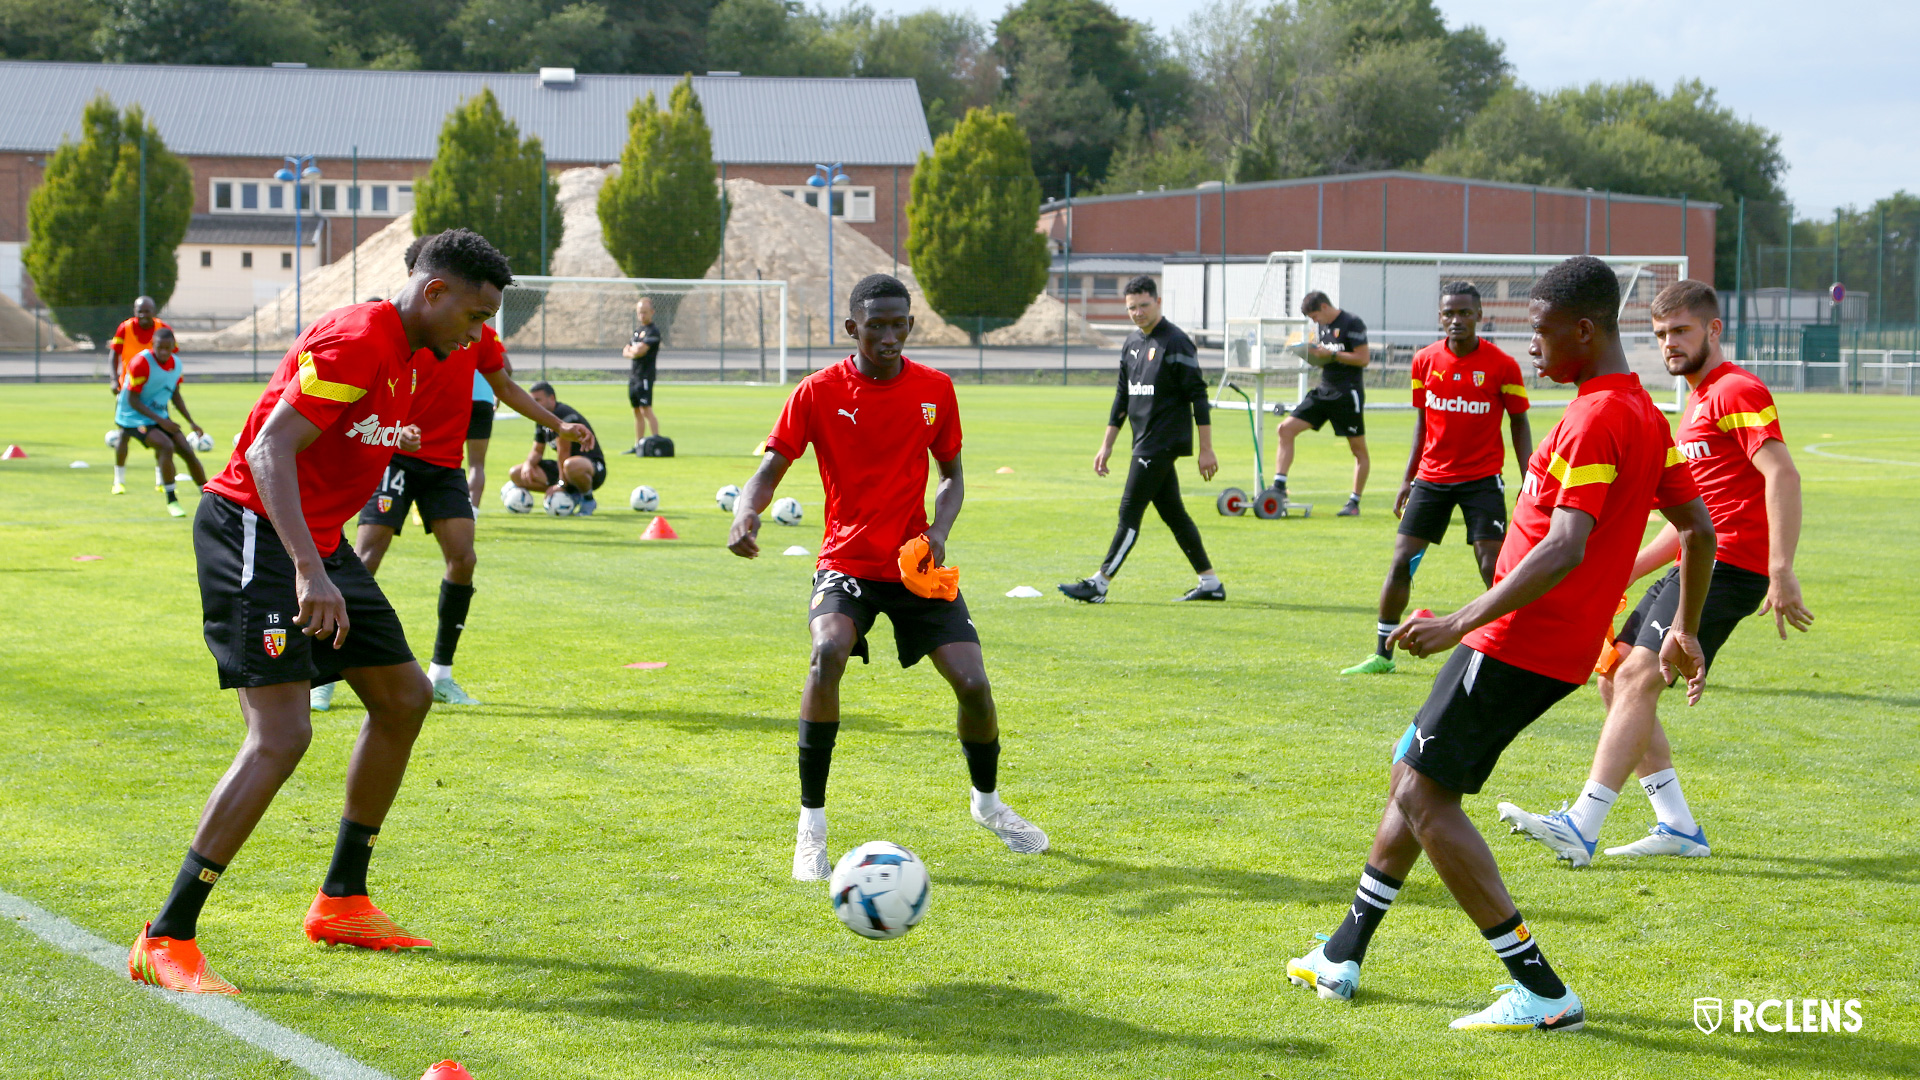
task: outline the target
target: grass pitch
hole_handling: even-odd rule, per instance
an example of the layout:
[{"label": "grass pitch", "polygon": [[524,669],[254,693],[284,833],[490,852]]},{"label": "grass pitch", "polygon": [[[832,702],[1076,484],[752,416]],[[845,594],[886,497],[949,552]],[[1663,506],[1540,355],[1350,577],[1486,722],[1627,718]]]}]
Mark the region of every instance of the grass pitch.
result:
[{"label": "grass pitch", "polygon": [[[1303,439],[1292,488],[1326,516],[1278,522],[1215,517],[1212,494],[1253,480],[1245,414],[1219,414],[1220,479],[1180,476],[1231,597],[1226,605],[1168,605],[1191,579],[1170,538],[1153,519],[1104,608],[1071,607],[1051,589],[1092,569],[1108,539],[1121,481],[1090,474],[1108,396],[1102,389],[960,387],[970,497],[949,546],[981,632],[1004,726],[1003,793],[1054,837],[1051,855],[1015,858],[969,819],[948,691],[927,664],[902,672],[877,628],[874,665],[851,669],[829,809],[834,854],[868,838],[895,839],[928,859],[935,881],[928,920],[906,940],[870,944],[838,926],[819,887],[788,880],[796,796],[792,751],[811,560],[778,555],[790,543],[818,549],[821,500],[811,459],[789,474],[809,517],[798,529],[766,525],[760,561],[732,558],[711,492],[747,477],[782,390],[667,386],[660,406],[679,459],[615,457],[597,518],[508,517],[491,499],[480,520],[478,592],[456,670],[484,708],[435,708],[372,868],[375,898],[440,949],[403,958],[310,946],[298,929],[331,849],[346,755],[360,718],[350,691],[316,721],[314,747],[208,905],[200,940],[252,1008],[402,1079],[453,1056],[485,1080],[624,1076],[1197,1077],[1880,1077],[1920,1075],[1914,777],[1920,772],[1910,556],[1920,505],[1920,402],[1823,396],[1783,397],[1780,410],[1807,487],[1801,574],[1818,627],[1786,644],[1751,619],[1724,650],[1701,706],[1665,710],[1689,797],[1715,843],[1710,860],[1610,861],[1573,873],[1493,821],[1498,798],[1544,807],[1579,791],[1601,712],[1591,689],[1573,695],[1520,738],[1469,812],[1484,825],[1521,909],[1590,1012],[1584,1034],[1490,1037],[1448,1032],[1448,1019],[1483,1006],[1505,973],[1427,867],[1417,869],[1375,942],[1355,1004],[1334,1006],[1286,984],[1283,964],[1341,918],[1382,806],[1388,750],[1426,693],[1438,661],[1405,662],[1393,677],[1338,677],[1368,651],[1411,414],[1369,415],[1376,474],[1360,519],[1332,519],[1349,478],[1345,446],[1324,434]],[[238,745],[239,717],[201,642],[188,522],[167,519],[136,455],[128,496],[109,498],[108,397],[100,386],[5,387],[0,436],[32,456],[0,463],[0,885],[113,941],[128,941],[161,901],[208,791]],[[293,1076],[296,1069],[14,930],[0,972],[0,1073],[11,1076]],[[1866,1026],[1856,1034],[1700,1033],[1693,998],[1860,998]],[[433,542],[410,526],[380,574],[422,654],[431,644],[440,560]],[[1479,590],[1458,526],[1417,577],[1414,603],[1448,611]],[[225,452],[258,387],[195,384],[187,396]],[[611,443],[623,441],[625,401],[612,385],[560,388]],[[651,483],[682,540],[644,543],[624,495]],[[494,488],[530,442],[530,424],[502,419],[489,462]],[[1652,821],[1642,796],[1625,791],[1602,841],[1623,844]],[[1045,599],[1004,598],[1025,583]]]}]

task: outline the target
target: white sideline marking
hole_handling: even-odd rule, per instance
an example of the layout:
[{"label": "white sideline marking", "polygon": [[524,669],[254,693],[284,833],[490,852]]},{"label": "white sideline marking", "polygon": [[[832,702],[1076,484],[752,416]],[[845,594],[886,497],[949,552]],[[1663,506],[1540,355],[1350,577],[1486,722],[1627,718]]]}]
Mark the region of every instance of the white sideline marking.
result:
[{"label": "white sideline marking", "polygon": [[1906,466],[1920,466],[1920,461],[1888,459],[1848,455],[1830,452],[1825,447],[1851,445],[1866,442],[1899,441],[1911,441],[1906,439],[1890,440],[1853,440],[1810,444],[1804,448],[1807,453],[1829,458],[1848,461]]},{"label": "white sideline marking", "polygon": [[[387,1075],[335,1049],[274,1022],[225,995],[177,993],[142,984],[134,984],[160,1000],[200,1017],[239,1039],[291,1063],[320,1080],[393,1080]],[[0,913],[63,953],[90,960],[112,973],[126,978],[126,948],[109,942],[21,898],[0,889]]]}]

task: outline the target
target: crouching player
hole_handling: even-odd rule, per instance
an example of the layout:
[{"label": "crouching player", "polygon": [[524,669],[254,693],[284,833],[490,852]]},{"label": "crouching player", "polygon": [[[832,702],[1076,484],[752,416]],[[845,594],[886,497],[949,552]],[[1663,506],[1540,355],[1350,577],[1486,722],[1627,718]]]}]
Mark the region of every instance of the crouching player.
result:
[{"label": "crouching player", "polygon": [[204,434],[188,410],[179,389],[183,377],[173,330],[161,323],[152,332],[150,347],[130,359],[120,374],[116,422],[120,427],[112,494],[124,494],[125,460],[131,443],[137,439],[154,450],[169,515],[178,518],[186,515],[178,500],[173,456],[178,453],[184,460],[196,486],[205,486],[208,478],[187,437],[169,414],[169,406],[178,407],[197,437]]},{"label": "crouching player", "polygon": [[[889,616],[903,668],[929,656],[958,699],[958,735],[972,781],[971,816],[1019,854],[1047,851],[1048,836],[1001,801],[996,787],[1000,746],[997,717],[979,640],[962,596],[947,600],[923,597],[903,585],[898,552],[907,542],[924,535],[934,568],[944,564],[945,544],[964,501],[960,421],[950,378],[904,357],[901,351],[913,325],[908,289],[891,275],[870,275],[853,288],[845,330],[859,344],[856,354],[803,380],[791,395],[767,442],[765,458],[737,500],[729,547],[737,556],[756,558],[761,517],[792,462],[813,445],[825,494],[825,535],[810,599],[812,656],[800,707],[798,746],[801,806],[793,864],[795,880],[824,880],[830,875],[824,803],[832,755],[840,725],[840,682],[850,655],[869,661],[867,634],[880,613]],[[924,507],[930,453],[940,468],[933,520],[929,524]]]}]

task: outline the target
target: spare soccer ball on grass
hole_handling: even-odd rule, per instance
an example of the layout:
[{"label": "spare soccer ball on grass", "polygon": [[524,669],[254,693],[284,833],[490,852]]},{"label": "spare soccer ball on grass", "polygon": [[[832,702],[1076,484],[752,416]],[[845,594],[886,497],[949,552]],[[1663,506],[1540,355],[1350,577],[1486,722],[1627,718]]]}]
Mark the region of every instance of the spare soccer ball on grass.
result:
[{"label": "spare soccer ball on grass", "polygon": [[796,526],[801,522],[803,515],[801,504],[796,500],[790,497],[785,497],[776,501],[772,506],[771,511],[773,519],[780,524],[788,526]]},{"label": "spare soccer ball on grass", "polygon": [[211,435],[202,431],[190,437],[190,444],[195,453],[207,453],[212,451],[214,447],[214,441]]},{"label": "spare soccer ball on grass", "polygon": [[108,447],[117,449],[120,444],[122,433],[120,427],[115,427],[108,430],[105,434],[104,439],[105,443]]},{"label": "spare soccer ball on grass", "polygon": [[734,511],[737,499],[741,492],[737,486],[728,484],[718,490],[715,497],[717,505],[723,510],[730,513]]},{"label": "spare soccer ball on grass", "polygon": [[630,498],[630,507],[637,512],[651,512],[658,509],[659,503],[659,497],[657,491],[648,485],[642,485],[633,489]]},{"label": "spare soccer ball on grass", "polygon": [[829,898],[839,919],[857,934],[872,939],[891,939],[903,936],[922,920],[926,912],[930,880],[925,864],[908,849],[886,841],[870,841],[844,854],[835,866],[829,882]]},{"label": "spare soccer ball on grass", "polygon": [[509,480],[500,490],[501,502],[510,513],[521,514],[531,513],[534,505],[532,493]]},{"label": "spare soccer ball on grass", "polygon": [[546,496],[543,504],[546,513],[552,516],[559,517],[573,516],[578,508],[575,498],[564,490],[550,492]]}]

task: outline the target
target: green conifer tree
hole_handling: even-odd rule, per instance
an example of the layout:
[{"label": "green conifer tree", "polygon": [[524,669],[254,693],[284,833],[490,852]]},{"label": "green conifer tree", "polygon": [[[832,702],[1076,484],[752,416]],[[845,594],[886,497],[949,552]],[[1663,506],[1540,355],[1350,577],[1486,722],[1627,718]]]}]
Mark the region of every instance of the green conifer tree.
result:
[{"label": "green conifer tree", "polygon": [[546,183],[546,247],[541,247],[541,203],[544,151],[538,137],[521,138],[517,125],[506,118],[489,88],[450,112],[441,132],[435,158],[426,177],[417,182],[412,227],[417,236],[463,226],[483,236],[505,255],[516,275],[538,275],[561,240],[562,224],[557,201],[557,183]]},{"label": "green conifer tree", "polygon": [[629,138],[622,154],[619,174],[608,179],[599,192],[597,208],[606,249],[628,277],[702,278],[720,254],[724,228],[722,198],[713,157],[710,131],[689,75],[672,89],[666,110],[661,112],[652,93],[635,103],[629,115]]}]

